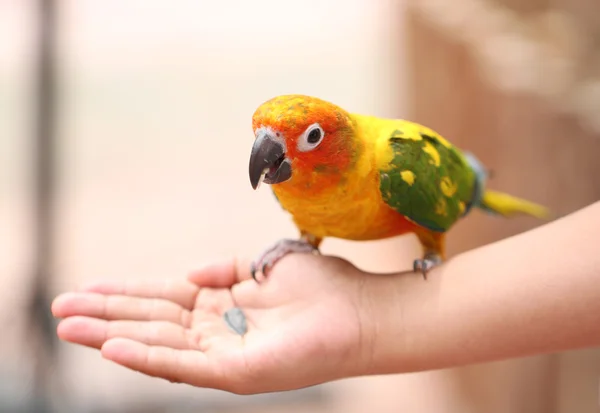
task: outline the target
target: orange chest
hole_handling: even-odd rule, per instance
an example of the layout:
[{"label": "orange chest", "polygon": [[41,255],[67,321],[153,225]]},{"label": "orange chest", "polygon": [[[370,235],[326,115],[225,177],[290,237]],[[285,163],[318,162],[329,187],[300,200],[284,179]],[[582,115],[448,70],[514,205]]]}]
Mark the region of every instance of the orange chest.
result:
[{"label": "orange chest", "polygon": [[345,185],[318,195],[312,195],[307,190],[305,194],[292,192],[275,184],[273,190],[283,208],[290,213],[297,227],[301,230],[320,238],[332,237],[350,240],[375,240],[400,235],[414,230],[415,224],[408,220],[388,206],[382,199],[377,185],[365,185],[361,186]]}]

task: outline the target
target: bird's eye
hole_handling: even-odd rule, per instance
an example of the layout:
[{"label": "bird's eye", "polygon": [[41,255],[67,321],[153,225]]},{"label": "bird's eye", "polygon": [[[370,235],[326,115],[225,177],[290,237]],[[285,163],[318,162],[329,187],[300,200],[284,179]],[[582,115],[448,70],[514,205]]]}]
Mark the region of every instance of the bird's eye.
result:
[{"label": "bird's eye", "polygon": [[324,131],[318,123],[316,123],[309,126],[301,136],[298,142],[298,149],[303,152],[309,151],[314,149],[320,144],[323,139],[324,135]]},{"label": "bird's eye", "polygon": [[311,130],[307,137],[307,142],[310,144],[315,144],[319,142],[321,138],[321,130],[317,128]]}]

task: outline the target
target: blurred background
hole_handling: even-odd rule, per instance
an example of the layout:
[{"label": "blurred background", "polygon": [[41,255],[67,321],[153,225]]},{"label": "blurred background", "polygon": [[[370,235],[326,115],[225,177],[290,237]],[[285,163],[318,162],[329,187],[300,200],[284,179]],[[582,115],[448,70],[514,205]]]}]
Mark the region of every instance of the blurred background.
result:
[{"label": "blurred background", "polygon": [[[293,392],[247,397],[168,383],[137,374],[101,359],[97,351],[57,342],[48,309],[52,297],[87,280],[176,277],[207,262],[232,255],[253,256],[273,240],[296,233],[267,190],[252,191],[247,176],[248,153],[252,143],[251,116],[257,105],[277,94],[292,93],[314,94],[356,112],[421,121],[479,156],[494,172],[492,186],[545,204],[564,215],[600,199],[600,3],[596,0],[306,0],[294,2],[263,0],[221,2],[184,0],[0,0],[0,381],[0,412],[15,412],[358,412],[368,408],[380,412],[600,412],[600,351],[593,349],[409,375],[359,378]],[[327,240],[324,251],[350,258],[357,266],[378,272],[408,268],[418,250],[414,238],[364,243]],[[540,223],[525,218],[505,221],[475,213],[452,231],[449,242],[452,255],[529,229]]]}]

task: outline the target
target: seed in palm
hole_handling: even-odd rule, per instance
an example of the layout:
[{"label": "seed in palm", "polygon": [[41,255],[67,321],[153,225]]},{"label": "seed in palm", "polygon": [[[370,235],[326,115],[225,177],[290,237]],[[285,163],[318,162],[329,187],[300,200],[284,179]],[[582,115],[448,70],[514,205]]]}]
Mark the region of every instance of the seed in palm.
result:
[{"label": "seed in palm", "polygon": [[247,330],[247,324],[245,315],[242,310],[238,307],[233,307],[224,313],[223,317],[226,323],[231,330],[239,335],[243,336]]}]

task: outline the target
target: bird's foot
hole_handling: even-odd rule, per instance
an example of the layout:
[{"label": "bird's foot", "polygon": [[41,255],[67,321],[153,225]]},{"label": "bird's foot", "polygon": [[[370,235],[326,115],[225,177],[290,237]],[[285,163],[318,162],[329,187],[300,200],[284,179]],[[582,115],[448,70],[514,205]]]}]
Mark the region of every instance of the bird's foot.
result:
[{"label": "bird's foot", "polygon": [[422,259],[415,259],[413,263],[413,268],[414,272],[421,272],[425,281],[427,278],[427,273],[435,267],[442,264],[442,258],[438,254],[434,253],[426,253]]},{"label": "bird's foot", "polygon": [[317,254],[319,253],[318,249],[305,240],[301,239],[297,240],[287,239],[282,239],[266,250],[251,264],[251,274],[253,279],[258,282],[256,274],[259,269],[265,278],[276,262],[277,262],[286,255],[292,253],[310,253]]}]

